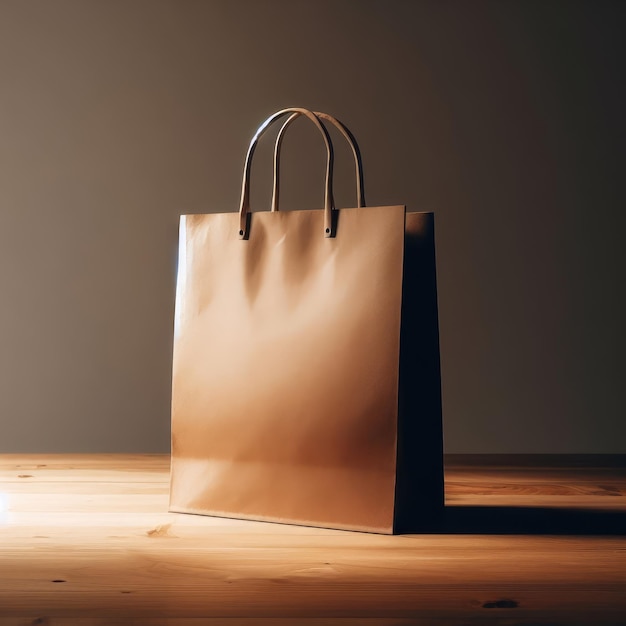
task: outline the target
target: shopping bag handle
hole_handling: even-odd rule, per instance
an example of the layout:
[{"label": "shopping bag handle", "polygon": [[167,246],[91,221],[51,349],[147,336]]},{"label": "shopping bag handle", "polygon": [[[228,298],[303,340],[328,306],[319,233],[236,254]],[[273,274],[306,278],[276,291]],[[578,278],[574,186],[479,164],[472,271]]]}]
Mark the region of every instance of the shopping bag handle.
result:
[{"label": "shopping bag handle", "polygon": [[285,115],[292,114],[304,115],[311,120],[322,134],[327,152],[326,174],[325,182],[324,219],[324,234],[326,238],[334,236],[332,215],[333,203],[332,187],[333,155],[332,143],[327,130],[313,112],[307,109],[296,107],[279,110],[266,119],[258,129],[250,143],[246,157],[243,176],[241,200],[239,214],[239,239],[247,239],[249,226],[248,214],[250,210],[250,181],[251,161],[259,139],[272,124]]},{"label": "shopping bag handle", "polygon": [[[347,141],[352,151],[355,164],[356,186],[356,192],[357,208],[365,207],[362,157],[358,145],[354,136],[351,132],[344,124],[334,117],[326,113],[315,111],[314,114],[318,117],[333,124],[340,132]],[[290,124],[302,114],[295,112],[284,123],[277,135],[274,152],[274,177],[271,210],[273,212],[278,211],[279,186],[280,170],[280,152],[285,132]]]}]

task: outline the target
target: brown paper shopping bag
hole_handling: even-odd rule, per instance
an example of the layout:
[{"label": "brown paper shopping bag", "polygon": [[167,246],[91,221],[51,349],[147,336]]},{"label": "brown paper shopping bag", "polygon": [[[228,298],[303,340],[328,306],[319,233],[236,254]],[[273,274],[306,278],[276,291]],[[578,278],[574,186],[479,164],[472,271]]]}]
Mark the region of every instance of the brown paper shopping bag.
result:
[{"label": "brown paper shopping bag", "polygon": [[[405,212],[405,206],[363,207],[360,153],[350,132],[331,116],[293,107],[271,115],[253,137],[246,159],[239,212],[181,216],[173,365],[170,511],[387,533],[431,529],[443,508],[442,437],[433,214]],[[327,152],[324,210],[278,211],[278,171],[281,141],[288,124],[297,116],[307,117],[321,133]],[[276,140],[273,211],[250,213],[250,165],[258,140],[271,124],[289,115]],[[357,208],[335,209],[332,191],[333,148],[328,131],[321,120],[334,124],[351,144],[355,156],[358,193]]]}]

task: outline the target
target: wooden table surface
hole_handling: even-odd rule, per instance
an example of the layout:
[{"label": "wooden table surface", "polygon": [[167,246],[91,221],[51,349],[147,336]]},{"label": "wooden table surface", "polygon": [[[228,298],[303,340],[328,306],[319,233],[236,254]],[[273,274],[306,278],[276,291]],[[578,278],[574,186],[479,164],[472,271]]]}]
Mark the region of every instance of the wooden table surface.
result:
[{"label": "wooden table surface", "polygon": [[624,457],[450,457],[446,459],[446,523],[440,534],[385,536],[167,513],[168,456],[155,455],[1,455],[0,460],[0,626],[165,625],[389,626],[461,624],[543,625],[554,624],[626,625],[626,472]]}]

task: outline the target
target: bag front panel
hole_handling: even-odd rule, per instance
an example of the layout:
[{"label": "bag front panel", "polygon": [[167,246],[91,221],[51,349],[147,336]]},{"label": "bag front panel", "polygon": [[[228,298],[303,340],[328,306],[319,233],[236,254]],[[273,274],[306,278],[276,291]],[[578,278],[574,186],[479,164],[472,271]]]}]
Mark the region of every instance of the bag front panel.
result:
[{"label": "bag front panel", "polygon": [[340,210],[335,238],[323,238],[323,211],[298,211],[252,214],[248,241],[238,239],[238,214],[191,215],[182,217],[177,292],[173,376],[171,510],[383,532],[392,531],[396,453],[400,319],[404,231],[404,206]]}]

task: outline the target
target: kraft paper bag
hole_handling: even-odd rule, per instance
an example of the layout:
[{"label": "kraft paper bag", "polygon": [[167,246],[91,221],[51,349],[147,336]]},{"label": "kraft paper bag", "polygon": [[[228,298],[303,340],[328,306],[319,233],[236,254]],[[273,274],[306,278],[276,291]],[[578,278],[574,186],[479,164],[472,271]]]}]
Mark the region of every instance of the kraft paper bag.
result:
[{"label": "kraft paper bag", "polygon": [[[245,163],[240,211],[181,216],[173,362],[170,511],[383,533],[429,530],[436,526],[443,508],[441,404],[433,213],[407,213],[404,206],[364,207],[361,158],[354,138],[344,125],[327,115],[293,107],[275,113],[263,123],[251,141]],[[278,211],[280,143],[288,124],[299,115],[309,119],[321,133],[327,154],[324,208],[320,210]],[[273,211],[250,212],[250,165],[258,140],[271,124],[288,116],[276,140]],[[324,122],[331,122],[350,143],[356,159],[357,208],[334,208],[332,190],[333,146]]]}]

